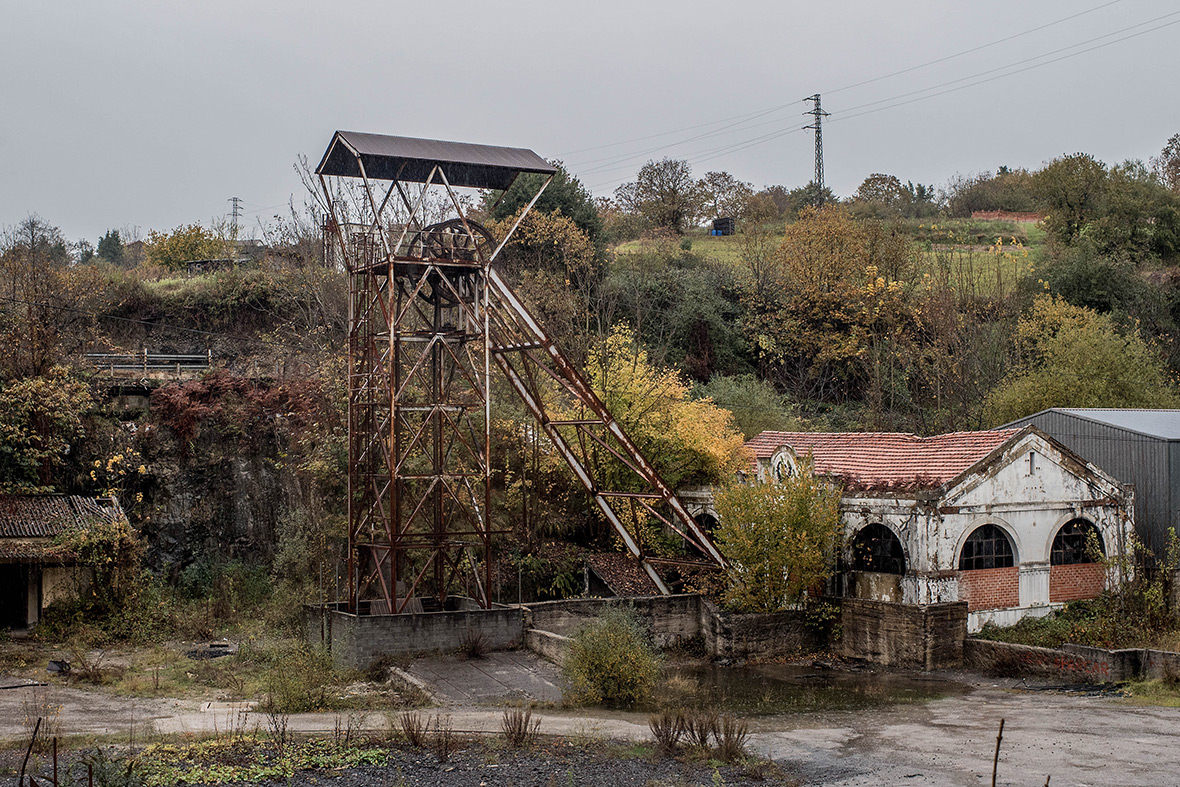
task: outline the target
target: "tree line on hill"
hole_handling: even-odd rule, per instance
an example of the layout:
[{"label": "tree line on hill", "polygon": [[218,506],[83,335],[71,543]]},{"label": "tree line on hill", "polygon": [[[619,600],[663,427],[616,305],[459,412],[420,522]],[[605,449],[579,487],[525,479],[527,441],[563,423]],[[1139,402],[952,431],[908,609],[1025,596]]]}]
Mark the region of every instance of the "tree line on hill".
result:
[{"label": "tree line on hill", "polygon": [[[994,426],[1049,406],[1176,407],[1180,349],[1174,340],[1180,312],[1180,134],[1152,162],[1106,165],[1085,154],[1065,155],[1034,171],[1012,170],[955,178],[941,189],[873,173],[847,201],[813,186],[761,188],[714,171],[697,180],[686,162],[650,161],[610,199],[596,199],[563,167],[498,261],[502,272],[674,485],[725,482],[742,464],[741,439],[766,429],[899,430],[929,433]],[[130,243],[127,231],[108,231],[91,250],[35,215],[0,236],[0,408],[0,491],[50,490],[117,494],[151,542],[156,569],[179,576],[196,564],[261,556],[291,582],[310,573],[344,529],[347,281],[324,261],[318,214],[300,210],[266,228],[264,258],[211,273],[186,274],[190,260],[231,257],[235,238],[222,227],[185,226]],[[495,453],[498,515],[514,527],[501,555],[503,573],[534,597],[567,593],[580,573],[579,550],[610,547],[610,534],[508,389],[498,390]],[[81,353],[144,348],[169,352],[212,352],[222,367],[203,380],[180,381],[158,389],[146,414],[115,411]],[[507,192],[474,205],[475,217],[502,235],[530,196],[530,175]],[[720,240],[693,229],[701,221],[722,214],[738,218],[739,234]],[[971,220],[977,210],[1037,212],[1039,224]]]}]

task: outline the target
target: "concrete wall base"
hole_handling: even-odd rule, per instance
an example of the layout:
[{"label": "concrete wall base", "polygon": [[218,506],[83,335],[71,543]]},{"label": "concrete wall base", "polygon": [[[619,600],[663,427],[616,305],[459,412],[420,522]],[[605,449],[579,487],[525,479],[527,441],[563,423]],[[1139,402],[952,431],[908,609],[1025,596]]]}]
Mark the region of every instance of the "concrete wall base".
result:
[{"label": "concrete wall base", "polygon": [[920,606],[861,599],[841,598],[841,628],[840,651],[845,657],[862,659],[883,665],[925,670],[961,667],[968,611],[966,602],[949,602]]},{"label": "concrete wall base", "polygon": [[1014,677],[1022,676],[1037,677],[1072,683],[1116,683],[1134,680],[1171,680],[1180,677],[1180,653],[1145,649],[1122,649],[1114,650],[1067,644],[1058,649],[1046,648],[968,638],[964,647],[965,666],[982,672]]},{"label": "concrete wall base", "polygon": [[364,669],[381,657],[458,651],[467,637],[481,636],[491,651],[525,647],[560,665],[568,649],[569,637],[606,607],[625,606],[633,610],[647,626],[657,647],[698,649],[710,657],[729,660],[755,660],[791,657],[832,647],[832,634],[842,632],[839,648],[843,655],[891,666],[930,670],[961,665],[968,607],[964,601],[921,606],[863,599],[829,599],[838,610],[839,627],[812,620],[804,609],[758,614],[736,614],[723,611],[701,596],[688,594],[630,598],[574,599],[508,607],[394,615],[354,615],[337,605],[305,606],[305,634],[308,641],[328,647],[338,667]]}]

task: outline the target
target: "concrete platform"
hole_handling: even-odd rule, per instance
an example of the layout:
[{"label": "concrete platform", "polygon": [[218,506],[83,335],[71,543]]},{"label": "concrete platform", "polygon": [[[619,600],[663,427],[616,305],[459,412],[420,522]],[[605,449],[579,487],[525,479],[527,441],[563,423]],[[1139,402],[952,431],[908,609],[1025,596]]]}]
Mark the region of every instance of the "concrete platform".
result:
[{"label": "concrete platform", "polygon": [[469,659],[456,655],[435,656],[416,660],[405,670],[410,676],[427,685],[437,701],[445,705],[501,705],[519,702],[558,703],[562,700],[561,678],[557,667],[527,651],[500,651],[489,653],[484,659]]}]

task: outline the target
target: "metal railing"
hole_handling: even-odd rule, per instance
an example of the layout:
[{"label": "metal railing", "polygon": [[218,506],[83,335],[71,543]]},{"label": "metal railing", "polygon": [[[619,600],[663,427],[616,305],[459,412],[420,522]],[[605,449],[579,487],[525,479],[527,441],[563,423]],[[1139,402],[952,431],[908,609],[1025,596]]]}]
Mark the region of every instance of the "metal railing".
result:
[{"label": "metal railing", "polygon": [[211,351],[201,354],[177,354],[151,353],[145,349],[141,353],[129,354],[89,353],[84,356],[91,364],[101,371],[105,371],[112,376],[121,377],[140,375],[144,377],[170,373],[180,376],[186,373],[191,374],[209,369],[212,365]]}]

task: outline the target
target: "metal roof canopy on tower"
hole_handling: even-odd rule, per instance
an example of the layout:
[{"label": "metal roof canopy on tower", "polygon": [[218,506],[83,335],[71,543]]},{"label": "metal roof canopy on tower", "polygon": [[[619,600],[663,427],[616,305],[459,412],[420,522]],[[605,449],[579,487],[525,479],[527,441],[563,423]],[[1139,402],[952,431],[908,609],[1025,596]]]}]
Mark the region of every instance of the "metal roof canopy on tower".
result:
[{"label": "metal roof canopy on tower", "polygon": [[506,190],[520,173],[555,174],[557,169],[531,150],[525,149],[345,131],[336,131],[316,171],[319,175],[419,182],[426,182],[436,166],[444,166],[450,185],[483,189]]}]

